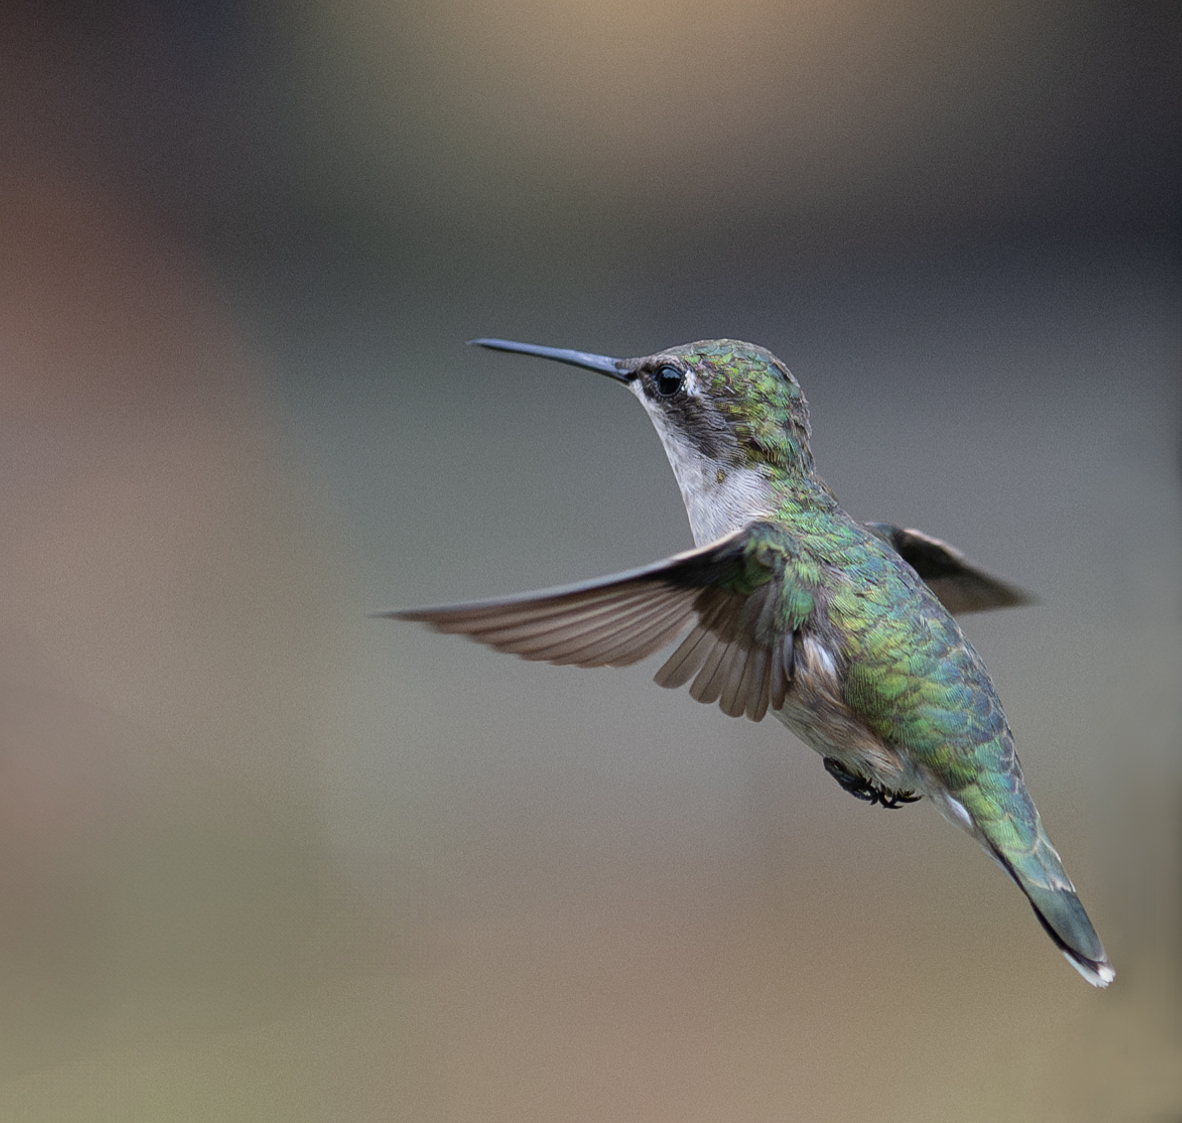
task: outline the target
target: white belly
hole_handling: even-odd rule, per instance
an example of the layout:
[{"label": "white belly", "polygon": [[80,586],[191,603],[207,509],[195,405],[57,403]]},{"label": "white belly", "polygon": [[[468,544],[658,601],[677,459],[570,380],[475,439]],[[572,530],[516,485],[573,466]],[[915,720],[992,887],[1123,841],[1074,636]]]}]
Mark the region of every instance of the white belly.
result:
[{"label": "white belly", "polygon": [[796,646],[793,684],[787,694],[783,708],[773,713],[795,735],[824,757],[835,759],[849,770],[892,791],[917,789],[923,787],[911,764],[894,748],[886,744],[845,705],[836,657],[818,639],[805,635]]}]

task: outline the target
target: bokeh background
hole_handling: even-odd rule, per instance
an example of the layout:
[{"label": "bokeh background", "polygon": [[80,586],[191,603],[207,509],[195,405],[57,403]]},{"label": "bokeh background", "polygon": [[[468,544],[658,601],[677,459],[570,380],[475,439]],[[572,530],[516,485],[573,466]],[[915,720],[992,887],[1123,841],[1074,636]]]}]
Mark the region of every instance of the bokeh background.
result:
[{"label": "bokeh background", "polygon": [[[11,3],[0,20],[0,1116],[8,1120],[1177,1121],[1182,1113],[1182,533],[1179,369],[1182,7],[1173,2],[762,0],[513,0]],[[1118,968],[1114,987],[1093,992],[1066,966],[1001,873],[924,805],[890,815],[850,800],[777,724],[736,721],[649,682],[652,666],[593,672],[530,665],[368,613],[573,581],[657,559],[691,543],[671,472],[636,402],[593,374],[462,347],[483,333],[627,356],[719,334],[767,344],[797,373],[811,402],[820,469],[852,514],[925,528],[1041,597],[1037,607],[967,620],[1005,700],[1033,792]]]}]

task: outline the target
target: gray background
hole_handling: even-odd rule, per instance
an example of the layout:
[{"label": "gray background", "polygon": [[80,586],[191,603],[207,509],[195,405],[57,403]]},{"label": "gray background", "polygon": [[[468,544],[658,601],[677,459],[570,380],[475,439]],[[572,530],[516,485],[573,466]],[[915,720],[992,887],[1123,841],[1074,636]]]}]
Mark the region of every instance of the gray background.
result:
[{"label": "gray background", "polygon": [[[1179,8],[1176,4],[698,3],[276,3],[9,4],[0,41],[0,573],[0,1114],[9,1119],[442,1120],[1172,1120],[1182,1115],[1182,582],[1179,482]],[[528,664],[368,612],[571,582],[654,560],[691,544],[683,510],[657,438],[631,396],[590,373],[462,347],[485,333],[624,356],[720,334],[762,342],[793,368],[811,402],[819,468],[851,513],[926,529],[1041,597],[1038,606],[966,621],[1005,701],[1033,793],[1118,969],[1114,987],[1093,992],[1057,956],[1019,895],[984,857],[923,805],[888,815],[850,800],[777,724],[736,721],[649,682],[654,665],[590,672]]]}]

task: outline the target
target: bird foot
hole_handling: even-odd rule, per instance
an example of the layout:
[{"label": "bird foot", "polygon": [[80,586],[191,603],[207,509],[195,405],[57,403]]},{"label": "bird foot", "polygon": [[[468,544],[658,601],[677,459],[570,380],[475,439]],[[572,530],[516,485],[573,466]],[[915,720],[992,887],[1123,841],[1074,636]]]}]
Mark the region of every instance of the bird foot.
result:
[{"label": "bird foot", "polygon": [[844,790],[858,799],[873,805],[878,804],[887,809],[897,809],[906,804],[916,802],[922,797],[910,791],[891,791],[880,784],[876,784],[849,770],[834,758],[823,758],[824,768],[839,784]]}]

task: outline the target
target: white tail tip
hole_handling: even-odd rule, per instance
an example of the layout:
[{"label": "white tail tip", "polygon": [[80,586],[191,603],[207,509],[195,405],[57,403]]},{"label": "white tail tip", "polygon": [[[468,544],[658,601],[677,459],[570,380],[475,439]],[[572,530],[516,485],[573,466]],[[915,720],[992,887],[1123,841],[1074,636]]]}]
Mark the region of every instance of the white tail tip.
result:
[{"label": "white tail tip", "polygon": [[1086,980],[1092,985],[1099,988],[1107,987],[1115,978],[1114,968],[1107,962],[1096,963],[1084,962],[1063,951],[1064,957],[1073,968]]}]

